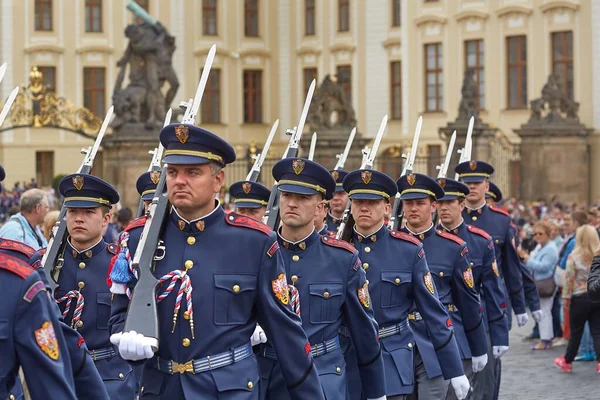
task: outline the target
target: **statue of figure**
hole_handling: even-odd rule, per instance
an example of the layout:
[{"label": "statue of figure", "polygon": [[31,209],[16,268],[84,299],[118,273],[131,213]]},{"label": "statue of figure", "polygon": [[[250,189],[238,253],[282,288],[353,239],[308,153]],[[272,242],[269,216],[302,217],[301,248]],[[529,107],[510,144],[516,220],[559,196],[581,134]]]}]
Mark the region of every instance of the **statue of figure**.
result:
[{"label": "statue of figure", "polygon": [[468,68],[465,70],[461,92],[462,96],[459,107],[459,114],[458,119],[468,119],[473,115],[477,120],[478,112],[478,89],[474,74],[475,72],[473,68]]},{"label": "statue of figure", "polygon": [[[113,93],[116,117],[112,125],[117,129],[125,123],[144,123],[149,129],[162,125],[166,111],[174,98],[179,87],[179,83],[172,65],[172,57],[175,50],[175,40],[159,22],[152,24],[144,22],[139,25],[128,25],[125,30],[125,35],[130,41],[124,54],[117,64],[120,69]],[[126,88],[122,88],[127,65],[129,65],[129,84]],[[162,92],[161,88],[166,80],[170,87],[165,97]]]},{"label": "statue of figure", "polygon": [[352,127],[356,125],[355,113],[350,102],[346,98],[342,87],[333,80],[328,74],[321,85],[316,91],[313,97],[307,118],[307,121],[310,125],[312,130],[328,129],[342,127]]},{"label": "statue of figure", "polygon": [[43,77],[42,73],[38,70],[37,66],[33,66],[31,71],[29,75],[30,79],[30,83],[28,88],[31,95],[32,103],[33,119],[34,127],[38,128],[43,126],[41,119],[42,107],[42,102],[47,89],[47,88],[43,83]]},{"label": "statue of figure", "polygon": [[530,102],[531,108],[531,115],[528,123],[534,123],[539,124],[556,122],[567,123],[579,123],[578,111],[580,104],[569,98],[563,86],[563,80],[561,75],[557,73],[552,73],[548,78],[547,82],[542,89],[541,97]]}]

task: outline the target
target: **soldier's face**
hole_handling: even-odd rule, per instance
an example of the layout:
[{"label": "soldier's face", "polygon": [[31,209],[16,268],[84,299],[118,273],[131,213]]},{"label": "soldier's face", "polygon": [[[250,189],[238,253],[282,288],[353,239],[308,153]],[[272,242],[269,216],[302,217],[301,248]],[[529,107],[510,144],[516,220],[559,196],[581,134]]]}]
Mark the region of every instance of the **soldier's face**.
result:
[{"label": "soldier's face", "polygon": [[384,220],[385,215],[389,213],[391,207],[389,203],[382,199],[376,200],[364,200],[354,199],[351,204],[351,212],[355,222],[356,227],[362,234],[370,234],[380,227]]},{"label": "soldier's face", "polygon": [[432,215],[436,209],[436,202],[431,200],[428,196],[428,198],[424,198],[407,200],[403,200],[403,212],[409,228],[419,231],[419,230],[428,228],[432,222]]},{"label": "soldier's face", "polygon": [[287,192],[281,192],[280,199],[280,216],[283,223],[288,226],[298,228],[307,226],[309,224],[314,225],[314,219],[318,209],[320,209],[324,207],[320,197],[316,195],[304,195]]},{"label": "soldier's face", "polygon": [[104,207],[98,207],[94,208],[68,208],[66,216],[67,228],[71,238],[71,243],[78,248],[78,250],[84,249],[96,243],[102,237],[103,231],[110,221],[110,213],[105,213]]},{"label": "soldier's face", "polygon": [[469,188],[470,192],[467,196],[467,201],[474,203],[480,203],[484,200],[486,191],[489,191],[489,182],[487,180],[479,182],[465,182]]},{"label": "soldier's face", "polygon": [[324,202],[324,207],[320,208],[317,208],[317,211],[315,215],[314,222],[315,226],[318,230],[322,229],[326,215],[327,211],[327,206],[326,208]]},{"label": "soldier's face", "polygon": [[461,218],[461,214],[465,206],[465,202],[454,198],[454,200],[442,201],[438,201],[438,205],[437,207],[440,220],[447,228],[453,228],[459,223]]},{"label": "soldier's face", "polygon": [[337,191],[339,192],[334,192],[334,196],[330,201],[331,212],[336,216],[341,216],[344,211],[348,201],[348,194],[344,191]]},{"label": "soldier's face", "polygon": [[236,209],[237,213],[247,216],[254,219],[258,221],[261,221],[266,211],[266,206],[262,206],[257,208],[252,208],[240,207]]},{"label": "soldier's face", "polygon": [[169,201],[174,205],[184,218],[193,217],[198,217],[206,214],[206,210],[212,210],[215,198],[215,194],[219,192],[223,184],[224,178],[224,172],[221,170],[215,173],[211,168],[211,164],[183,165],[175,165],[169,164],[168,168],[166,181]]}]

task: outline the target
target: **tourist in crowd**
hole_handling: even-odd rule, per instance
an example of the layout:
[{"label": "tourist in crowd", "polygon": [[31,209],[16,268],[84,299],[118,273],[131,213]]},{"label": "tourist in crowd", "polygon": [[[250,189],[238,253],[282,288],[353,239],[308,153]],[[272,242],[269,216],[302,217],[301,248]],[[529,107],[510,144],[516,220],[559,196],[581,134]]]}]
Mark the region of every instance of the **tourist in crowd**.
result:
[{"label": "tourist in crowd", "polygon": [[[563,297],[570,310],[570,324],[571,334],[565,355],[555,359],[555,365],[565,372],[571,372],[573,362],[578,351],[586,322],[589,322],[597,360],[600,361],[600,303],[593,303],[588,294],[588,280],[594,254],[600,245],[600,239],[594,227],[590,225],[585,225],[577,229],[575,247],[572,253],[568,258],[566,272],[566,282],[563,292]],[[600,374],[600,362],[596,367],[596,372]]]},{"label": "tourist in crowd", "polygon": [[22,194],[20,201],[20,212],[10,218],[0,229],[0,237],[24,242],[36,250],[46,247],[47,244],[46,239],[42,233],[40,227],[43,223],[46,215],[50,210],[46,194],[47,193],[39,189],[30,189]]},{"label": "tourist in crowd", "polygon": [[[524,254],[523,258],[526,263],[527,268],[531,271],[539,289],[541,285],[547,285],[550,277],[553,283],[554,272],[558,261],[558,251],[554,243],[550,238],[552,228],[550,224],[546,222],[539,222],[534,225],[533,231],[534,239],[537,245],[533,251],[529,254]],[[540,341],[531,349],[536,350],[544,350],[552,347],[553,332],[551,308],[553,303],[554,292],[549,295],[542,296],[540,292],[540,303],[543,316],[539,323]]]}]

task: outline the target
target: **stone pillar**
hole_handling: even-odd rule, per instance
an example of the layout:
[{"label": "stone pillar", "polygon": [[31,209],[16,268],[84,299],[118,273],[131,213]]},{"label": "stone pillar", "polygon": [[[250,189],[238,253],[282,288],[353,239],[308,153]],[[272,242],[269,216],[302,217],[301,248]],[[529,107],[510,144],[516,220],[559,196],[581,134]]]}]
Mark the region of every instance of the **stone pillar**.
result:
[{"label": "stone pillar", "polygon": [[149,131],[138,132],[130,131],[126,134],[116,133],[106,137],[103,141],[103,176],[116,187],[120,195],[120,202],[123,207],[129,207],[134,213],[136,212],[140,197],[136,189],[136,183],[137,179],[143,172],[147,171],[152,157],[148,152],[156,148],[159,142],[158,131],[151,132]]},{"label": "stone pillar", "polygon": [[545,126],[530,127],[524,126],[520,129],[514,131],[522,137],[520,149],[521,155],[520,169],[521,181],[521,197],[526,200],[535,200],[542,198],[549,200],[556,194],[562,203],[570,204],[575,202],[581,205],[588,204],[590,197],[590,155],[588,141],[588,136],[591,130],[581,126],[577,129],[561,127]]}]

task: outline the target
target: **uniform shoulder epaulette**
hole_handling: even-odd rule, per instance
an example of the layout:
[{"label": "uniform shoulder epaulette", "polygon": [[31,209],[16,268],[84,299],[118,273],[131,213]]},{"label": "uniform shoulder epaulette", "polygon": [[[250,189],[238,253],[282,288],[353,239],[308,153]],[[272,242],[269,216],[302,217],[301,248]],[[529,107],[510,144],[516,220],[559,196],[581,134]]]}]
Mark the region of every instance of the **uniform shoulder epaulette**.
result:
[{"label": "uniform shoulder epaulette", "polygon": [[357,250],[350,244],[348,242],[329,237],[325,236],[321,236],[321,239],[323,243],[330,246],[344,249],[354,254]]},{"label": "uniform shoulder epaulette", "polygon": [[510,214],[506,211],[503,209],[497,207],[491,206],[489,206],[489,209],[494,212],[502,214],[508,217],[510,217]]},{"label": "uniform shoulder epaulette", "polygon": [[466,243],[459,237],[453,234],[446,232],[442,230],[436,230],[436,233],[440,236],[446,239],[453,241],[462,246],[463,245]]},{"label": "uniform shoulder epaulette", "polygon": [[2,238],[4,239],[0,239],[0,249],[7,250],[15,251],[25,255],[29,258],[32,258],[35,254],[35,250],[27,244],[18,241]]},{"label": "uniform shoulder epaulette", "polygon": [[401,239],[414,244],[418,246],[422,243],[416,238],[404,232],[400,231],[393,230],[389,232],[391,236],[397,239]]},{"label": "uniform shoulder epaulette", "polygon": [[467,225],[469,231],[473,233],[477,234],[489,240],[492,237],[484,230],[471,225]]},{"label": "uniform shoulder epaulette", "polygon": [[108,245],[107,243],[107,248],[108,252],[114,255],[116,255],[118,252],[118,245],[114,243],[109,243]]},{"label": "uniform shoulder epaulette", "polygon": [[143,216],[136,219],[127,225],[124,231],[130,231],[135,228],[139,227],[143,227],[145,225],[147,218],[146,216]]},{"label": "uniform shoulder epaulette", "polygon": [[233,226],[242,227],[253,229],[262,232],[268,236],[271,236],[272,231],[268,226],[252,218],[232,212],[225,216],[225,219],[228,224]]},{"label": "uniform shoulder epaulette", "polygon": [[35,269],[25,262],[15,257],[4,254],[0,258],[0,269],[8,271],[13,273],[25,279],[33,273]]}]

